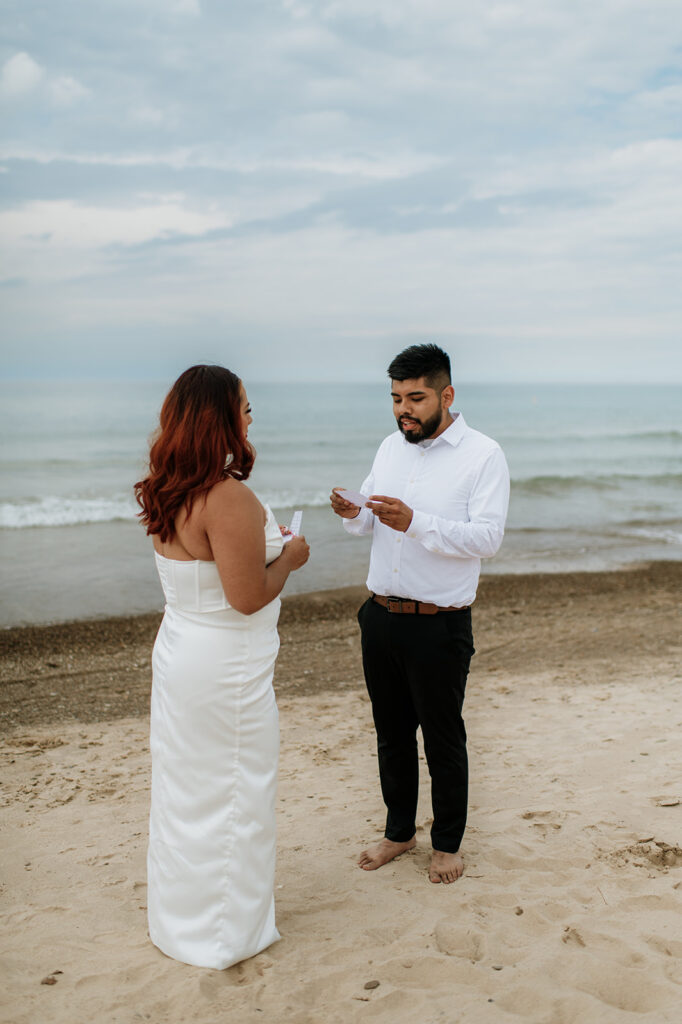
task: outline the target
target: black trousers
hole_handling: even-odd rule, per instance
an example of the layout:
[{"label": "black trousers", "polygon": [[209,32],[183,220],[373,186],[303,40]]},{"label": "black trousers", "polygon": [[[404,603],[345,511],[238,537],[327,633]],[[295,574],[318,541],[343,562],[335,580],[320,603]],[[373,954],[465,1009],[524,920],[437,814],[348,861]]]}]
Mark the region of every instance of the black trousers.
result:
[{"label": "black trousers", "polygon": [[433,819],[431,834],[433,849],[445,852],[458,852],[466,824],[468,792],[468,762],[462,709],[470,661],[474,652],[470,609],[425,615],[391,613],[370,599],[358,611],[358,620],[361,628],[363,665],[366,683],[371,702],[378,743],[378,757],[382,795],[387,808],[385,837],[397,842],[409,841],[415,833],[418,792],[418,765],[417,728],[421,727],[431,784]]}]

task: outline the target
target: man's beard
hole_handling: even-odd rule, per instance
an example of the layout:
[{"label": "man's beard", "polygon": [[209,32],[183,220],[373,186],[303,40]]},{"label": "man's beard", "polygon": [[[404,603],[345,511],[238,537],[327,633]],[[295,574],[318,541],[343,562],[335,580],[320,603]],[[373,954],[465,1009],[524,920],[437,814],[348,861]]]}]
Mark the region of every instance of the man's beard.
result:
[{"label": "man's beard", "polygon": [[423,422],[411,417],[414,421],[419,423],[421,427],[406,432],[403,427],[400,418],[398,421],[398,428],[409,443],[417,443],[430,438],[436,433],[441,423],[442,415],[440,409],[430,418]]}]

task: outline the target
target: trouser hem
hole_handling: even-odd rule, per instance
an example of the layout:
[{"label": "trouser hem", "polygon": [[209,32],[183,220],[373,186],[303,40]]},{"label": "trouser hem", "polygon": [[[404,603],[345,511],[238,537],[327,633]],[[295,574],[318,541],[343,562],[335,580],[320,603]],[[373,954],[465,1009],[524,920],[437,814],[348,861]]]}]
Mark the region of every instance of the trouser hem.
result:
[{"label": "trouser hem", "polygon": [[459,853],[461,848],[461,843],[455,846],[451,843],[445,842],[440,842],[432,837],[431,838],[432,847],[435,851],[454,854]]},{"label": "trouser hem", "polygon": [[409,842],[416,834],[416,829],[414,829],[409,833],[404,831],[397,834],[395,833],[389,834],[389,830],[385,830],[384,837],[393,842],[400,843]]}]

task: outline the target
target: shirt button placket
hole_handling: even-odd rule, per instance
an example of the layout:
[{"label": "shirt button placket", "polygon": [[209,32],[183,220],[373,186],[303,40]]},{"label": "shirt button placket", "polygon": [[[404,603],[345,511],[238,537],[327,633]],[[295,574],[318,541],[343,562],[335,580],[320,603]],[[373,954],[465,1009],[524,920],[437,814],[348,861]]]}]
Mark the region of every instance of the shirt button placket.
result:
[{"label": "shirt button placket", "polygon": [[426,449],[420,448],[415,453],[414,461],[408,485],[408,497],[407,504],[414,509],[413,495],[414,487],[424,465],[420,460],[426,456]]},{"label": "shirt button placket", "polygon": [[[420,464],[420,454],[424,456],[424,450],[419,451],[415,451],[413,463],[408,480],[405,496],[405,503],[413,509],[413,502],[414,486],[421,467]],[[393,562],[392,577],[395,578],[400,573],[400,559],[402,552],[402,534],[396,535],[393,551]]]},{"label": "shirt button placket", "polygon": [[[391,577],[397,583],[396,577],[399,577],[400,569],[400,562],[402,551],[402,535],[396,532],[394,538],[394,542],[392,556],[392,568]],[[408,483],[405,495],[406,504],[410,505],[411,491],[411,486],[414,482],[414,477],[413,475],[408,478]],[[393,587],[394,590],[399,588]]]},{"label": "shirt button placket", "polygon": [[400,538],[396,536],[393,550],[392,567],[392,577],[399,575],[400,565],[400,557],[401,551],[399,542]]}]

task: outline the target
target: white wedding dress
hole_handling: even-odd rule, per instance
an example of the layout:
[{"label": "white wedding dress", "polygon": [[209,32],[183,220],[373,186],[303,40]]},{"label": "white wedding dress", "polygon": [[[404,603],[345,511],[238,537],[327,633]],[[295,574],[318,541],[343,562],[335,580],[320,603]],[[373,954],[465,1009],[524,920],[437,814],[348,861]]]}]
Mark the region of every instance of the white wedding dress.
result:
[{"label": "white wedding dress", "polygon": [[[278,713],[271,681],[278,647],[279,597],[252,615],[244,615],[229,606],[214,562],[170,560],[156,553],[156,563],[166,599],[165,614],[154,646],[150,734],[152,774],[148,862],[148,916],[151,941],[164,953],[187,964],[222,969],[260,952],[279,938],[274,916],[275,806],[279,744]],[[275,559],[282,551],[282,536],[270,508],[266,508],[266,563]]]}]

